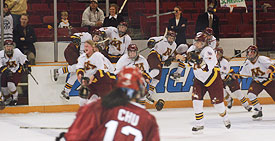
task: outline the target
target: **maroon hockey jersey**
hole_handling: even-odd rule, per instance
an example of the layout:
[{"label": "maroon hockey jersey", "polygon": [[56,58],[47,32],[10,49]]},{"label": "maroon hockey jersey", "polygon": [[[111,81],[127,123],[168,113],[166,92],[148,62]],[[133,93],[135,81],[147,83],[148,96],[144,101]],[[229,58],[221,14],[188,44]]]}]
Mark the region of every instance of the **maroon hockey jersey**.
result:
[{"label": "maroon hockey jersey", "polygon": [[124,106],[119,106],[109,109],[108,110],[101,106],[101,100],[99,100],[94,103],[81,107],[77,113],[76,118],[74,122],[71,126],[68,131],[65,135],[66,140],[82,140],[97,141],[101,140],[128,141],[132,140],[139,141],[160,141],[159,134],[159,129],[155,117],[147,111],[140,105],[136,103],[132,102]]}]

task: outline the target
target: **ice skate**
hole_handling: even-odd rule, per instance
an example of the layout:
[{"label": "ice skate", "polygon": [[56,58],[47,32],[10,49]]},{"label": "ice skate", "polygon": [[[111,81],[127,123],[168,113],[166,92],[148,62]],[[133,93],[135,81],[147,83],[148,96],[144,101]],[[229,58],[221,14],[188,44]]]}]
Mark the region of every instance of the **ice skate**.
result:
[{"label": "ice skate", "polygon": [[243,107],[249,112],[252,110],[252,107],[248,105]]},{"label": "ice skate", "polygon": [[229,129],[231,127],[231,123],[229,119],[223,121],[226,128]]},{"label": "ice skate", "polygon": [[181,75],[182,74],[176,72],[172,74],[171,73],[170,78],[176,81],[178,81],[180,79]]},{"label": "ice skate", "polygon": [[161,111],[163,109],[165,102],[163,99],[159,99],[156,104],[155,106],[157,110],[157,111]]},{"label": "ice skate", "polygon": [[203,133],[204,126],[194,126],[192,129],[193,134],[199,134]]},{"label": "ice skate", "polygon": [[60,97],[65,100],[68,101],[70,98],[68,93],[64,90],[62,90]]},{"label": "ice skate", "polygon": [[263,115],[261,110],[255,109],[255,111],[253,115],[252,116],[253,120],[262,120],[262,117]]},{"label": "ice skate", "polygon": [[6,99],[4,103],[6,104],[4,105],[9,105],[11,103],[12,99],[12,97],[10,97]]},{"label": "ice skate", "polygon": [[230,109],[231,109],[233,105],[233,101],[234,102],[232,97],[231,96],[229,101],[227,101],[227,108]]},{"label": "ice skate", "polygon": [[58,75],[59,77],[58,70],[59,69],[54,69],[53,72],[53,80],[56,81],[58,80]]},{"label": "ice skate", "polygon": [[0,110],[6,109],[5,108],[5,104],[0,98]]},{"label": "ice skate", "polygon": [[11,106],[16,106],[18,101],[17,100],[13,100],[8,104]]}]

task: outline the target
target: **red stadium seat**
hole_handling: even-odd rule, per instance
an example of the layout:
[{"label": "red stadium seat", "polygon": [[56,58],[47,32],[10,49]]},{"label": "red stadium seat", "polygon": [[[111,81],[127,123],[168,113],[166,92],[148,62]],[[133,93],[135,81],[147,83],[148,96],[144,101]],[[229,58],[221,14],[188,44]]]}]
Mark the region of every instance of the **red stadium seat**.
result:
[{"label": "red stadium seat", "polygon": [[234,7],[232,11],[232,13],[245,13],[246,11],[246,7]]},{"label": "red stadium seat", "polygon": [[218,7],[216,10],[217,13],[230,13],[230,8],[228,7]]},{"label": "red stadium seat", "polygon": [[241,33],[237,31],[236,25],[222,25],[221,28],[221,33],[224,33],[222,34],[223,36],[221,37],[233,38],[231,37],[236,38],[241,37]]},{"label": "red stadium seat", "polygon": [[[57,3],[57,11],[68,11],[69,9],[68,5],[66,4],[68,3]],[[53,5],[52,2],[50,5],[50,9],[53,9]]]},{"label": "red stadium seat", "polygon": [[53,41],[53,30],[49,30],[48,28],[36,28],[34,29],[37,37],[38,42],[39,41]]},{"label": "red stadium seat", "polygon": [[40,27],[42,23],[41,16],[29,16],[29,24],[35,27],[39,25]]},{"label": "red stadium seat", "polygon": [[193,39],[194,38],[196,33],[195,32],[195,25],[187,25],[186,34],[186,38]]},{"label": "red stadium seat", "polygon": [[239,24],[241,25],[236,25],[238,26],[238,30],[241,34],[241,37],[245,38],[250,37],[254,36],[253,35],[253,28],[252,24]]},{"label": "red stadium seat", "polygon": [[54,16],[44,16],[43,19],[43,23],[46,24],[53,24],[54,22]]},{"label": "red stadium seat", "polygon": [[252,24],[253,20],[253,13],[242,13],[242,16],[243,24]]},{"label": "red stadium seat", "polygon": [[227,12],[226,17],[228,20],[228,24],[241,24],[242,23],[242,19],[240,13],[228,13]]}]

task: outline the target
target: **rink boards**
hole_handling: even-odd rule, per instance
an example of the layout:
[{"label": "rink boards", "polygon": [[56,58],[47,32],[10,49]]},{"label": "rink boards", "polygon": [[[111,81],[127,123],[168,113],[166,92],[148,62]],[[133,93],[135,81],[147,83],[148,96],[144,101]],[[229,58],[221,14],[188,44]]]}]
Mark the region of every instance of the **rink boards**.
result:
[{"label": "rink boards", "polygon": [[[31,77],[32,76],[28,76],[28,82],[29,100],[28,98],[29,105],[21,107],[7,107],[4,111],[0,111],[0,112],[8,113],[12,112],[13,113],[20,112],[18,113],[31,112],[65,112],[76,111],[78,108],[78,93],[77,89],[79,85],[78,81],[76,81],[72,88],[70,95],[71,99],[67,102],[60,98],[60,94],[65,84],[66,77],[69,77],[69,75],[60,75],[58,81],[53,81],[52,78],[51,70],[64,66],[64,64],[60,64],[56,63],[55,65],[37,65],[32,67],[32,73],[35,78],[39,84],[37,85]],[[165,108],[173,108],[188,107],[192,107],[192,103],[191,99],[193,80],[194,75],[192,69],[188,67],[182,72],[182,76],[179,81],[175,81],[168,76],[175,71],[178,63],[174,61],[170,67],[164,67],[162,71],[162,77],[159,83],[156,87],[156,91],[155,100],[160,98],[166,100]],[[260,103],[265,104],[270,104],[274,103],[268,94],[264,90],[259,96]],[[250,77],[245,79],[239,80],[242,92],[246,94],[250,84],[252,80]],[[243,57],[230,62],[232,68],[236,72],[238,72],[244,61]],[[208,94],[204,97],[206,100],[204,104],[206,106],[211,106]],[[241,103],[236,99],[233,104],[239,105]],[[146,104],[146,108],[153,108],[153,105]],[[235,97],[234,95],[231,96]]]}]

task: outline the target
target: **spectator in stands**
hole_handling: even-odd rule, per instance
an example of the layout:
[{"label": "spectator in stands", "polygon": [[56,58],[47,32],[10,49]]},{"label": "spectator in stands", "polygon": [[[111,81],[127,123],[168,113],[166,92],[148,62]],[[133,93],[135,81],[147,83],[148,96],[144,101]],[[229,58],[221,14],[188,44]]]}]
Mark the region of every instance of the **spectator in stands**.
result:
[{"label": "spectator in stands", "polygon": [[13,37],[15,44],[16,42],[16,46],[23,54],[27,55],[27,57],[31,65],[33,65],[35,64],[35,60],[36,52],[35,48],[33,44],[37,40],[36,37],[34,30],[32,26],[28,25],[29,17],[27,14],[23,14],[20,19],[20,24],[18,24],[15,28],[13,32],[14,38]]},{"label": "spectator in stands", "polygon": [[182,11],[181,7],[178,6],[174,7],[174,14],[175,16],[169,20],[168,29],[168,30],[172,30],[176,32],[177,33],[176,37],[176,41],[175,41],[177,45],[177,46],[181,44],[186,44],[186,37],[185,32],[186,34],[187,19],[182,16]]},{"label": "spectator in stands", "polygon": [[82,26],[95,27],[101,27],[103,23],[104,19],[104,13],[98,6],[98,0],[90,0],[90,4],[89,7],[86,8],[83,13],[82,18],[82,22],[81,26],[84,27]]},{"label": "spectator in stands", "polygon": [[16,27],[19,23],[20,25],[20,18],[22,14],[26,14],[27,12],[27,0],[6,0],[5,3],[7,3],[8,7],[8,8],[10,11],[13,18],[13,27]]},{"label": "spectator in stands", "polygon": [[68,12],[66,11],[62,11],[61,14],[61,22],[59,24],[58,28],[70,28],[70,24],[68,18]]},{"label": "spectator in stands", "polygon": [[[8,8],[8,6],[5,2],[3,10],[4,15],[3,13],[4,16],[3,19],[4,21],[3,20],[4,26],[4,40],[13,40],[13,19],[10,12]],[[0,20],[0,28],[1,26],[1,18]],[[1,27],[0,29],[0,34],[1,32]],[[0,41],[1,39],[1,34],[0,36]]]},{"label": "spectator in stands", "polygon": [[123,17],[119,14],[118,15],[118,10],[119,8],[117,4],[111,4],[109,9],[110,15],[109,17],[105,17],[103,24],[103,27],[110,27],[108,26],[116,27],[118,26],[120,22],[124,21]]},{"label": "spectator in stands", "polygon": [[213,34],[217,41],[217,47],[219,44],[219,20],[218,15],[217,17],[214,13],[216,5],[212,3],[208,6],[207,12],[204,13],[198,16],[196,23],[195,30],[196,33],[201,32],[207,27],[209,27],[213,29],[214,34]]}]

